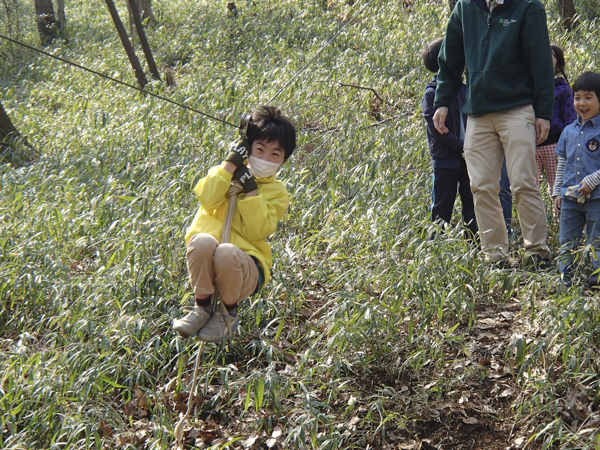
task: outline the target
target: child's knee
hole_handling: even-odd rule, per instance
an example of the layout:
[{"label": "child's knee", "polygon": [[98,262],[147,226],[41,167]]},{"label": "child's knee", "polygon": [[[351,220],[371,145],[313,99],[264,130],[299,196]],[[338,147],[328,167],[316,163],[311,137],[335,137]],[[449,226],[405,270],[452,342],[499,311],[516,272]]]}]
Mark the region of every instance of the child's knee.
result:
[{"label": "child's knee", "polygon": [[213,255],[218,245],[218,241],[211,235],[203,233],[200,233],[192,237],[188,243],[187,248],[187,255],[193,254],[196,255]]},{"label": "child's knee", "polygon": [[214,256],[215,266],[220,266],[222,267],[232,265],[235,261],[240,251],[238,247],[232,244],[228,243],[224,243],[217,246],[214,252]]}]

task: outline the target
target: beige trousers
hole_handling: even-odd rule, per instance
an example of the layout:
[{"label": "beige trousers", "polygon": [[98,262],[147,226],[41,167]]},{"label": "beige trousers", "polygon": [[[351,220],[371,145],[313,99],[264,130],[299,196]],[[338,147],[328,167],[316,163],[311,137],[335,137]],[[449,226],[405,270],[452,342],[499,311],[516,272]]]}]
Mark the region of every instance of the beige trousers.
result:
[{"label": "beige trousers", "polygon": [[547,233],[546,213],[537,183],[535,115],[531,104],[496,113],[492,113],[482,116],[470,116],[467,125],[464,150],[474,201],[476,217],[480,232],[482,250],[487,260],[496,262],[505,259],[509,249],[508,236],[498,195],[503,158],[506,157],[507,170],[519,217],[526,255],[536,254],[544,258],[551,258],[551,253],[546,243]]},{"label": "beige trousers", "polygon": [[231,305],[252,295],[257,286],[259,274],[255,261],[247,254],[232,244],[221,244],[211,235],[202,233],[193,236],[188,243],[186,255],[189,277],[196,298],[201,298],[213,294],[216,289],[225,305]]}]

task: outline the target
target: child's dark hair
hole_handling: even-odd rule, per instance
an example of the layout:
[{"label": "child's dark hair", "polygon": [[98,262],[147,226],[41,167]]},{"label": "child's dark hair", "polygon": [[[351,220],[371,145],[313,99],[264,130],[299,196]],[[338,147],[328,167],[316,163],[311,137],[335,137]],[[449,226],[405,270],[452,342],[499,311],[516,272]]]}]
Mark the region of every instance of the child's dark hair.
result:
[{"label": "child's dark hair", "polygon": [[439,38],[424,46],[421,50],[421,57],[426,69],[436,74],[439,70],[438,57],[441,47],[444,38]]},{"label": "child's dark hair", "polygon": [[263,140],[267,142],[278,141],[283,148],[286,160],[291,156],[296,146],[296,134],[295,127],[287,117],[283,115],[279,109],[275,107],[266,105],[259,105],[252,113],[252,124],[248,131],[248,139],[250,146],[256,140]]},{"label": "child's dark hair", "polygon": [[565,73],[565,61],[564,54],[562,49],[556,45],[550,45],[552,54],[556,59],[556,66],[555,73],[561,73],[567,82],[568,84],[568,79]]},{"label": "child's dark hair", "polygon": [[575,81],[572,87],[573,93],[575,93],[580,90],[585,91],[594,91],[598,99],[600,99],[600,74],[595,72],[588,71],[580,75]]}]

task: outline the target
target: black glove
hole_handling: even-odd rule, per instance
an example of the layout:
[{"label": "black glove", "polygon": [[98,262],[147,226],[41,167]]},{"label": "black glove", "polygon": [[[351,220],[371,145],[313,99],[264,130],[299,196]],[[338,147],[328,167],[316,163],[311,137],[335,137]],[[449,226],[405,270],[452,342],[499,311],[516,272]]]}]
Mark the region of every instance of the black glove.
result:
[{"label": "black glove", "polygon": [[240,139],[232,144],[230,153],[225,160],[235,164],[236,168],[240,168],[250,156],[250,146],[247,140],[243,139]]},{"label": "black glove", "polygon": [[234,172],[232,180],[238,180],[242,186],[243,192],[247,194],[252,191],[257,190],[258,186],[255,178],[250,172],[247,166],[243,165]]}]

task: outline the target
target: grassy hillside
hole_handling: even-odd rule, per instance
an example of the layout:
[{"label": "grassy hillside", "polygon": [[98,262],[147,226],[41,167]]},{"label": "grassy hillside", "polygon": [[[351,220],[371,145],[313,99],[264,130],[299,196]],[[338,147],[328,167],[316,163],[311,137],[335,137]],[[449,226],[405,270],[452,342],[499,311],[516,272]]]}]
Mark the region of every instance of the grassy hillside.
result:
[{"label": "grassy hillside", "polygon": [[[273,102],[294,119],[299,131],[299,146],[291,162],[280,173],[293,197],[291,207],[272,239],[275,258],[274,278],[267,288],[241,306],[241,332],[224,345],[206,345],[194,415],[186,429],[187,442],[199,448],[512,449],[523,448],[600,449],[598,389],[599,299],[577,285],[569,292],[557,288],[557,269],[539,273],[521,272],[518,223],[514,238],[514,267],[501,270],[483,264],[457,227],[429,241],[433,228],[429,221],[431,171],[419,103],[429,75],[420,63],[419,48],[443,33],[449,10],[442,0],[375,1]],[[0,447],[8,449],[175,448],[173,429],[187,403],[193,360],[200,343],[181,339],[171,329],[171,322],[191,300],[185,265],[183,235],[198,205],[191,190],[211,165],[221,162],[236,129],[114,84],[34,52],[0,41],[0,100],[17,127],[42,153],[31,166],[0,165]],[[158,66],[175,70],[176,89],[155,81],[147,89],[235,123],[242,112],[272,97],[308,59],[354,15],[364,2],[307,0],[238,1],[238,18],[229,17],[223,1],[154,0],[153,7],[160,25],[147,30]],[[58,40],[46,50],[134,85],[134,77],[103,1],[67,2],[68,41]],[[554,1],[546,1],[551,39],[565,49],[569,77],[597,67],[600,50],[594,1],[580,1],[580,26],[572,33],[562,29]],[[1,32],[37,46],[39,42],[31,2],[7,1],[11,15],[0,12]],[[557,229],[546,197],[553,249],[557,251]],[[585,264],[577,274],[586,282],[590,264]],[[122,18],[126,19],[125,2],[118,2]]]}]

